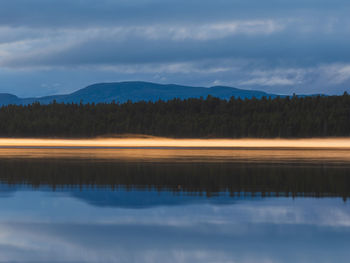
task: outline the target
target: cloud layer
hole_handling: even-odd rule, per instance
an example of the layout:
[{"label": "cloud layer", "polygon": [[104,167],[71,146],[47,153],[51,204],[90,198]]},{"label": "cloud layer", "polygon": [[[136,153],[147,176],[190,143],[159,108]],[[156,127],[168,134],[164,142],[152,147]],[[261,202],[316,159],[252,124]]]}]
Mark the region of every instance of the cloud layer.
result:
[{"label": "cloud layer", "polygon": [[66,92],[78,89],[92,82],[107,81],[138,80],[206,86],[219,84],[247,88],[257,88],[282,94],[301,93],[321,93],[338,94],[346,91],[350,78],[350,37],[349,2],[344,0],[265,1],[253,0],[220,0],[215,2],[207,0],[168,1],[150,0],[115,1],[107,0],[96,1],[88,0],[77,1],[35,0],[5,0],[1,2],[0,17],[0,92],[11,92],[20,95],[41,95]]}]

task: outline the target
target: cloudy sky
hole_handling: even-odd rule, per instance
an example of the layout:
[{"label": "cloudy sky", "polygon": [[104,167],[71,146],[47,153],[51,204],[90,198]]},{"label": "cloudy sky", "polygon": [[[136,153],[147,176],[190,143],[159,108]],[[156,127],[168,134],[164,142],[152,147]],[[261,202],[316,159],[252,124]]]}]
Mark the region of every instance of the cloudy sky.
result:
[{"label": "cloudy sky", "polygon": [[342,0],[149,0],[1,0],[0,13],[0,92],[7,92],[22,96],[38,96],[70,92],[96,82],[136,80],[204,86],[227,85],[247,89],[257,89],[282,94],[301,93],[305,94],[316,93],[341,94],[346,90],[350,91],[350,1]]}]

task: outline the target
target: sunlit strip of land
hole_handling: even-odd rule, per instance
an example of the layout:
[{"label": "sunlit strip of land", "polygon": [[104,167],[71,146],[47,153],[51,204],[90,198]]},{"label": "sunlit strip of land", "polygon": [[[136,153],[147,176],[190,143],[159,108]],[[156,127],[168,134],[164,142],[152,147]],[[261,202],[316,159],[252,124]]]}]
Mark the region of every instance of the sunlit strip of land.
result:
[{"label": "sunlit strip of land", "polygon": [[23,158],[27,159],[40,158],[107,160],[159,162],[243,162],[277,163],[296,162],[309,163],[320,162],[325,163],[350,164],[350,138],[334,139],[300,139],[296,140],[276,139],[241,139],[237,140],[219,139],[168,139],[151,137],[153,138],[117,138],[109,139],[105,138],[91,139],[0,139],[0,159],[8,159]]},{"label": "sunlit strip of land", "polygon": [[110,147],[162,147],[199,148],[281,148],[350,148],[350,138],[337,138],[315,139],[174,139],[153,137],[151,138],[107,138],[85,139],[34,139],[12,138],[0,138],[0,147],[99,147],[103,148]]}]

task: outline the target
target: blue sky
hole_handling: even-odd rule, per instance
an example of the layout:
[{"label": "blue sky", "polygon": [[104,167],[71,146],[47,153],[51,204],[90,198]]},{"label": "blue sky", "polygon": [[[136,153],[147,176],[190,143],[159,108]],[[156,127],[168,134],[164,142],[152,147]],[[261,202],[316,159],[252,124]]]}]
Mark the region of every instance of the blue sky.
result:
[{"label": "blue sky", "polygon": [[0,92],[7,92],[22,96],[37,96],[70,92],[96,82],[136,80],[204,86],[227,85],[247,89],[257,89],[282,94],[301,93],[306,94],[315,93],[342,94],[345,90],[350,91],[350,0],[215,0],[119,0],[2,0],[0,11]]}]

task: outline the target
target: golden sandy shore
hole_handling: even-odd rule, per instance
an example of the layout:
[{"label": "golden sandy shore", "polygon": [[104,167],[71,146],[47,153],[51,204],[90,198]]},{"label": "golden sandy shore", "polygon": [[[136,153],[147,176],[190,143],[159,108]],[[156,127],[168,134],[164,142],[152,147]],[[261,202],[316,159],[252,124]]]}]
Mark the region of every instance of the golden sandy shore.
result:
[{"label": "golden sandy shore", "polygon": [[99,147],[103,148],[108,147],[168,147],[213,148],[314,148],[328,148],[326,149],[335,148],[350,148],[350,138],[339,138],[317,139],[179,139],[157,138],[119,138],[87,139],[26,139],[0,138],[0,147]]},{"label": "golden sandy shore", "polygon": [[176,139],[154,138],[124,138],[102,139],[81,139],[77,140],[63,139],[8,139],[2,138],[0,141],[0,159],[25,158],[49,158],[107,160],[140,161],[155,162],[153,161],[180,162],[191,162],[195,161],[214,162],[258,162],[267,163],[271,162],[275,163],[296,162],[317,162],[350,164],[350,138],[336,139],[300,139],[296,140],[276,139],[241,139],[237,140],[219,139]]}]

